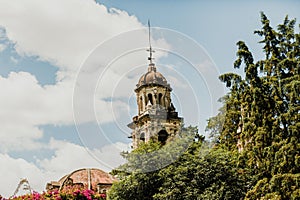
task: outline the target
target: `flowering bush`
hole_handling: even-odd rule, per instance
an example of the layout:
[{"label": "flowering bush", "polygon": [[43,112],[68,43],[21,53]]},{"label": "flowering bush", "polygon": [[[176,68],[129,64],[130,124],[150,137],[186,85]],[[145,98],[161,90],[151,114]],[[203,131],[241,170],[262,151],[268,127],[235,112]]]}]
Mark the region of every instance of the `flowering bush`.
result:
[{"label": "flowering bush", "polygon": [[[106,198],[106,194],[102,194],[96,193],[92,190],[82,189],[77,189],[73,190],[70,188],[62,191],[54,190],[50,191],[41,193],[34,192],[31,194],[24,195],[16,197],[11,198],[11,199],[16,200],[72,200],[105,200]],[[5,199],[0,196],[0,200],[4,200]]]}]

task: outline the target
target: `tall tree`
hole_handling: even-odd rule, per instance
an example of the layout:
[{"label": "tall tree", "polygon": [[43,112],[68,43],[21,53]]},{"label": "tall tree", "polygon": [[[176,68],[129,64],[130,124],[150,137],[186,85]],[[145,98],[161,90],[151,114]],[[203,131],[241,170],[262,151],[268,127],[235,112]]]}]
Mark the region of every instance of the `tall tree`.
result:
[{"label": "tall tree", "polygon": [[[271,27],[270,22],[264,13],[261,13],[262,29],[253,32],[263,38],[260,42],[263,46],[263,50],[265,54],[265,59],[255,62],[252,54],[246,44],[242,41],[238,42],[237,59],[234,64],[235,68],[245,67],[245,77],[243,78],[239,75],[231,73],[225,74],[220,76],[221,81],[225,82],[230,89],[226,103],[227,112],[225,118],[224,125],[220,137],[221,144],[232,151],[240,150],[241,154],[241,160],[245,161],[244,166],[253,170],[253,176],[257,176],[256,184],[251,191],[248,192],[247,198],[251,199],[264,198],[262,197],[271,198],[288,199],[295,196],[299,197],[299,184],[298,184],[300,169],[299,155],[300,151],[300,137],[299,133],[300,127],[300,41],[300,34],[295,32],[295,26],[296,20],[290,20],[287,16],[282,24],[278,25],[277,30],[275,30]],[[280,187],[280,183],[288,185],[287,187]]]}]

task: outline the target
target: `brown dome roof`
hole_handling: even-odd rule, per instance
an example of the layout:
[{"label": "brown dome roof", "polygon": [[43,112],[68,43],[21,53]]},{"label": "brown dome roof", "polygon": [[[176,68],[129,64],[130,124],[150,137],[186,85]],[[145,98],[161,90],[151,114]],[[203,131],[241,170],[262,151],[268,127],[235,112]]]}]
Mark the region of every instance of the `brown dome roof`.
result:
[{"label": "brown dome roof", "polygon": [[99,184],[111,184],[116,181],[117,181],[117,179],[111,175],[99,169],[95,169],[93,168],[91,169],[80,169],[73,172],[68,175],[65,176],[60,179],[59,182],[62,189],[67,183],[67,181],[71,179],[73,183],[74,184],[78,183],[83,184],[84,188],[88,188],[89,186],[94,189],[98,187],[96,186]]},{"label": "brown dome roof", "polygon": [[148,68],[148,72],[141,76],[141,77],[138,82],[137,87],[139,87],[145,85],[155,84],[164,86],[169,87],[170,87],[168,83],[167,82],[166,78],[159,72],[158,73],[155,66],[152,62],[152,64],[150,64]]}]

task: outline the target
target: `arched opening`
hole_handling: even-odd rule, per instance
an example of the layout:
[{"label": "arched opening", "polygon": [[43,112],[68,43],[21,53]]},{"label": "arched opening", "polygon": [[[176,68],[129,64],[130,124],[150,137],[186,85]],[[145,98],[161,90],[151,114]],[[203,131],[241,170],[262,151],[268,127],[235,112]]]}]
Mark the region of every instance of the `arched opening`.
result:
[{"label": "arched opening", "polygon": [[158,98],[159,102],[160,103],[158,104],[163,106],[163,97],[162,93],[159,93]]},{"label": "arched opening", "polygon": [[140,97],[139,104],[139,109],[141,113],[143,110],[143,106],[142,97]]},{"label": "arched opening", "polygon": [[140,140],[144,142],[145,142],[145,133],[143,131],[140,135]]},{"label": "arched opening", "polygon": [[165,145],[163,144],[165,144],[167,139],[168,139],[168,134],[165,130],[161,130],[158,134],[158,141],[162,143],[161,144]]},{"label": "arched opening", "polygon": [[[148,96],[148,101],[150,101],[151,105],[153,105],[153,98],[151,93],[149,93]],[[147,102],[147,103],[148,103],[149,102]]]}]

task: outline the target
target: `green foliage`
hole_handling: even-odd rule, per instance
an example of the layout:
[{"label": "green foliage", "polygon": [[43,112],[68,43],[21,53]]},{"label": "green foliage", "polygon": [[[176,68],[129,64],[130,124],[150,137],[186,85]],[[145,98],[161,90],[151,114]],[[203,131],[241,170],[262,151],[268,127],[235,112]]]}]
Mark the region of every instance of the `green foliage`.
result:
[{"label": "green foliage", "polygon": [[[154,167],[159,167],[159,162],[156,161],[159,159],[158,155],[151,154],[157,152],[161,148],[161,144],[157,142],[151,141],[142,145],[137,149],[125,156],[129,162],[111,172],[118,176],[120,180],[119,182],[113,184],[112,188],[110,190],[108,195],[109,199],[118,200],[125,200],[130,199],[134,200],[145,199],[152,199],[152,197],[158,190],[159,185],[161,185],[161,181],[157,171],[149,171]],[[147,157],[150,153],[151,156],[147,158]],[[146,169],[146,172],[142,171]]]},{"label": "green foliage", "polygon": [[185,151],[193,141],[196,137],[199,138],[196,127],[189,127],[187,128],[183,128],[181,133],[179,133],[175,139],[171,142],[166,144],[167,145],[162,145],[158,142],[151,141],[143,144],[129,154],[124,155],[128,162],[114,171],[134,172],[138,173],[139,172],[149,172],[157,170],[162,168],[177,160]]},{"label": "green foliage", "polygon": [[[205,131],[208,132],[209,132],[209,137],[212,141],[214,143],[219,143],[220,132],[221,133],[223,129],[224,119],[225,121],[226,108],[225,104],[219,109],[219,113],[216,116],[212,117],[211,118],[207,120],[207,125]],[[219,99],[219,101],[224,103],[226,101],[226,97],[222,97],[224,98]]]},{"label": "green foliage", "polygon": [[[279,175],[274,175],[271,179],[265,178],[264,178],[257,182],[257,183],[253,188],[253,189],[248,192],[247,195],[246,199],[253,200],[261,198],[262,199],[300,199],[300,174],[277,174]],[[265,194],[262,198],[261,194]]]},{"label": "green foliage", "polygon": [[[161,147],[159,143],[151,142],[141,146],[126,157],[131,161],[113,172],[121,176],[120,182],[114,184],[109,193],[109,198],[118,200],[125,199],[179,199],[239,199],[244,196],[249,180],[246,180],[246,171],[239,171],[236,164],[237,154],[216,148],[211,149],[209,142],[204,141],[204,137],[198,136],[198,140],[187,139],[189,135],[195,137],[197,129],[189,126],[184,132],[181,137],[171,143]],[[154,157],[145,160],[145,165],[164,166],[154,171],[144,172],[140,169],[149,169],[143,166],[140,168],[132,168],[133,164],[139,163],[141,158],[136,155],[146,155],[160,150],[162,153],[156,154],[156,159],[169,161],[168,165],[160,165],[153,161]],[[129,168],[134,170],[130,172],[121,172]],[[167,160],[174,155],[176,159],[171,160]]]},{"label": "green foliage", "polygon": [[157,172],[149,172],[147,173],[133,173],[129,175],[124,177],[118,182],[114,184],[110,190],[108,195],[109,199],[118,200],[124,200],[131,199],[133,200],[152,199],[152,196],[158,191],[158,187],[161,185],[161,181],[159,176]]},{"label": "green foliage", "polygon": [[124,157],[129,161],[127,163],[120,167],[114,170],[113,173],[119,176],[120,180],[119,182],[114,184],[111,189],[109,193],[109,199],[153,199],[152,196],[157,193],[160,186],[161,186],[162,182],[161,176],[159,175],[159,171],[163,168],[176,161],[186,150],[193,141],[195,137],[199,137],[197,133],[197,128],[193,127],[188,127],[181,132],[175,140],[163,146],[158,142],[151,141],[140,146]]},{"label": "green foliage", "polygon": [[189,199],[209,199],[213,200],[218,199],[239,199],[244,197],[249,180],[245,180],[246,176],[241,173],[246,173],[245,171],[241,171],[237,168],[235,160],[238,156],[236,154],[217,148],[211,149],[207,154],[203,154],[206,147],[203,147],[204,144],[195,143],[190,148],[178,161],[163,169],[159,173],[163,181],[163,185],[159,188],[159,192],[154,197],[154,199],[170,199],[174,200]]},{"label": "green foliage", "polygon": [[231,151],[236,151],[239,147],[240,155],[240,163],[244,169],[248,169],[252,172],[253,187],[247,194],[247,199],[283,199],[298,198],[299,190],[298,180],[300,169],[299,163],[300,143],[299,131],[300,125],[300,34],[295,32],[294,28],[296,21],[285,18],[283,24],[279,24],[276,31],[270,26],[270,22],[264,13],[261,13],[262,29],[253,32],[263,38],[260,42],[263,46],[263,50],[265,54],[265,59],[255,62],[252,54],[246,44],[242,41],[238,42],[237,60],[234,63],[234,68],[244,67],[245,71],[245,77],[232,73],[225,74],[220,76],[220,80],[224,82],[230,89],[225,101],[226,111],[223,127],[219,136],[220,146]]}]

